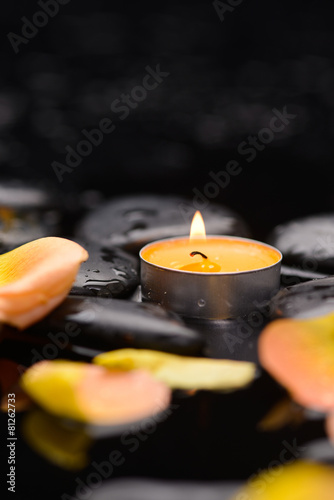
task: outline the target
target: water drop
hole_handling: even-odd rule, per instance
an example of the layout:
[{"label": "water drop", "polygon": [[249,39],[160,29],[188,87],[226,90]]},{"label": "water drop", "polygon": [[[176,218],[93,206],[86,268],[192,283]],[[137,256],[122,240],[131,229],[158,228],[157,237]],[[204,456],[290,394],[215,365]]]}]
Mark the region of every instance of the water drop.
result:
[{"label": "water drop", "polygon": [[199,299],[198,302],[198,306],[200,307],[204,307],[206,305],[206,301],[203,299]]},{"label": "water drop", "polygon": [[127,277],[127,273],[126,273],[123,271],[116,269],[114,271],[117,276],[125,277],[125,278]]}]

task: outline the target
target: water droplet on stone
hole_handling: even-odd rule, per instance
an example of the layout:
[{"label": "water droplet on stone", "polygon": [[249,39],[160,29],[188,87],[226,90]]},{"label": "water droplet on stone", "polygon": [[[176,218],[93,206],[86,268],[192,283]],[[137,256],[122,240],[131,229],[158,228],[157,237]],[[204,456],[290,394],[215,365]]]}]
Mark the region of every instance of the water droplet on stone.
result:
[{"label": "water droplet on stone", "polygon": [[198,306],[200,307],[204,307],[206,305],[206,301],[203,299],[199,299],[198,302]]},{"label": "water droplet on stone", "polygon": [[116,271],[114,271],[117,276],[126,277],[127,277],[127,273],[126,273],[123,271],[116,269],[114,270]]}]

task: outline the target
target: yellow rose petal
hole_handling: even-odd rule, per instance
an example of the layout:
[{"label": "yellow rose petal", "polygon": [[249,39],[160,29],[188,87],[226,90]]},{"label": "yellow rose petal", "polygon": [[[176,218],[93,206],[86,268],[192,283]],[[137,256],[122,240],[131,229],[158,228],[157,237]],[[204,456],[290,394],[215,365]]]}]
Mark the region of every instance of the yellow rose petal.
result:
[{"label": "yellow rose petal", "polygon": [[32,448],[52,463],[65,469],[72,470],[76,470],[85,467],[88,463],[87,451],[90,446],[92,441],[81,426],[77,428],[71,426],[67,427],[63,425],[60,421],[40,410],[36,410],[27,414],[23,420],[22,429],[23,436]]},{"label": "yellow rose petal", "polygon": [[230,500],[330,500],[334,500],[334,468],[327,466],[310,462],[303,461],[299,461],[289,465],[282,465],[281,468],[276,467],[260,474],[253,479],[240,491]]},{"label": "yellow rose petal", "polygon": [[252,381],[255,375],[255,364],[248,362],[202,358],[196,358],[176,355],[153,350],[121,349],[101,354],[94,358],[93,362],[108,368],[127,370],[140,369],[144,369],[148,370],[159,380],[165,383],[173,389],[196,389],[227,390],[240,388]]},{"label": "yellow rose petal", "polygon": [[47,411],[57,416],[70,418],[79,421],[98,424],[115,425],[138,420],[160,412],[166,409],[170,403],[171,391],[166,385],[154,379],[148,372],[141,370],[130,372],[108,370],[103,367],[87,363],[58,360],[54,361],[42,361],[34,365],[23,374],[21,382],[23,388],[34,401]]},{"label": "yellow rose petal", "polygon": [[88,252],[75,242],[66,239],[54,237],[47,237],[30,242],[12,251],[0,256],[0,321],[14,326],[18,328],[23,329],[40,320],[63,301],[69,292],[77,274],[80,264],[88,259]]},{"label": "yellow rose petal", "polygon": [[59,360],[52,361],[42,361],[37,363],[31,367],[22,375],[21,382],[21,386],[28,395],[43,408],[53,414],[60,416],[68,416],[78,420],[83,420],[84,416],[83,412],[78,403],[75,392],[83,377],[85,367],[86,363],[77,363]]}]

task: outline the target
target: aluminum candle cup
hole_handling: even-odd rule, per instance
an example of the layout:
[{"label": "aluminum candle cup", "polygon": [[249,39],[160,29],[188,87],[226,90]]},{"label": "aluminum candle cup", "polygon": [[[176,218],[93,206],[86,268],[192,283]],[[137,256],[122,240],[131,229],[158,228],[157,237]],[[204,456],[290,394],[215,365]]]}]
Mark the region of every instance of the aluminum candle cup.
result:
[{"label": "aluminum candle cup", "polygon": [[257,310],[260,305],[267,301],[278,291],[280,284],[280,271],[282,256],[279,250],[269,245],[253,240],[242,238],[223,236],[209,236],[206,240],[200,239],[191,241],[186,238],[175,238],[157,241],[147,245],[140,250],[142,295],[144,301],[154,302],[185,317],[207,319],[225,319],[243,316]]}]

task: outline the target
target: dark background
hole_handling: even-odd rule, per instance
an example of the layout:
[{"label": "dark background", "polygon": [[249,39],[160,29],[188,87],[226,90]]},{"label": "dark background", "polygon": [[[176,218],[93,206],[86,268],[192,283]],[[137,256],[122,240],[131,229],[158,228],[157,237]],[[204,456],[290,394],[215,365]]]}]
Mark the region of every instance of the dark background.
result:
[{"label": "dark background", "polygon": [[[172,193],[193,197],[193,187],[202,192],[211,171],[219,172],[231,158],[239,160],[244,170],[212,201],[228,205],[242,214],[259,237],[263,237],[275,224],[301,215],[332,210],[334,202],[332,184],[332,144],[334,129],[333,5],[331,1],[243,1],[221,20],[211,1],[121,2],[71,0],[67,5],[60,6],[59,13],[26,44],[20,44],[16,55],[6,35],[11,32],[21,35],[24,15],[30,20],[40,8],[35,1],[6,2],[1,13],[2,60],[0,78],[0,166],[2,175],[35,181],[46,180],[62,191],[100,189],[108,196],[139,192]],[[63,183],[59,183],[51,166],[52,161],[65,162],[65,145],[74,147],[83,137],[80,130],[95,128],[103,117],[113,118],[116,128],[71,174],[65,174]],[[298,116],[249,164],[237,153],[238,144],[269,124],[273,108],[284,108]],[[147,64],[154,68],[157,64],[171,75],[122,121],[109,109],[112,101],[142,82]]]},{"label": "dark background", "polygon": [[[138,2],[95,0],[73,0],[59,8],[59,13],[26,44],[21,44],[16,55],[6,35],[11,32],[21,35],[24,15],[30,20],[40,8],[35,0],[5,2],[1,7],[0,21],[2,53],[0,77],[0,173],[2,178],[17,178],[33,183],[46,182],[78,201],[83,190],[100,190],[107,197],[146,192],[183,195],[192,199],[195,188],[202,193],[209,179],[209,171],[220,172],[229,160],[237,159],[244,170],[211,201],[229,206],[244,216],[257,238],[263,238],[276,224],[299,216],[333,210],[334,65],[333,1],[244,0],[221,20],[210,0],[192,1]],[[67,144],[74,148],[83,137],[81,130],[95,128],[104,116],[113,119],[117,129],[59,184],[51,165],[53,161],[64,162]],[[171,73],[123,122],[109,110],[112,102],[141,83],[148,65],[155,68],[159,63],[162,71]],[[273,108],[282,110],[284,106],[297,117],[249,164],[238,152],[239,144],[269,125]],[[275,455],[264,453],[259,463],[249,455],[249,450],[257,450],[258,440],[248,443],[250,421],[248,408],[238,415],[238,441],[232,444],[238,453],[254,461],[236,469],[238,477],[246,477],[258,466],[266,466]],[[68,480],[68,492],[73,486],[73,478],[58,471],[53,484],[48,483],[55,470],[37,457],[27,472],[37,488],[45,487],[49,497],[65,490],[64,481]],[[158,436],[120,474],[152,475],[151,448],[164,449]],[[216,441],[215,430],[208,425],[210,439],[204,448],[210,457],[210,445]],[[25,465],[26,444],[20,442],[21,463]],[[188,432],[193,441],[198,438],[196,427]],[[228,479],[235,464],[224,472]],[[189,465],[186,477],[191,477],[194,472]],[[279,435],[276,445],[280,451],[282,439]],[[247,427],[242,421],[247,412]],[[213,470],[212,477],[221,477]],[[167,438],[161,433],[163,445]]]}]

